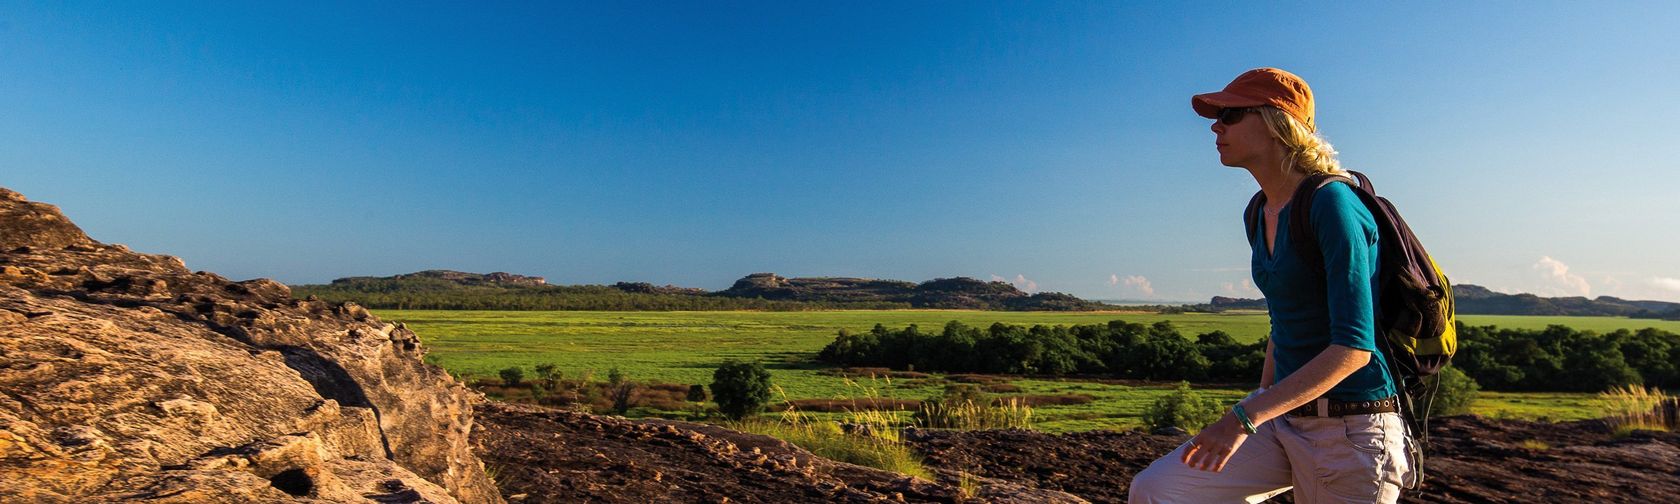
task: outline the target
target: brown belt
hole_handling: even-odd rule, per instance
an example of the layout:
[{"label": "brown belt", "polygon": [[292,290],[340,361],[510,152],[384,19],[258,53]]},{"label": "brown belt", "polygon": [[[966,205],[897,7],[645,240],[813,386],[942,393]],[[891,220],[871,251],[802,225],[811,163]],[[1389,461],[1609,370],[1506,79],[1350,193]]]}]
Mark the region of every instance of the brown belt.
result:
[{"label": "brown belt", "polygon": [[1385,413],[1398,411],[1397,397],[1391,397],[1383,399],[1370,401],[1338,401],[1321,397],[1289,412],[1288,416],[1301,417],[1337,417],[1351,415]]}]

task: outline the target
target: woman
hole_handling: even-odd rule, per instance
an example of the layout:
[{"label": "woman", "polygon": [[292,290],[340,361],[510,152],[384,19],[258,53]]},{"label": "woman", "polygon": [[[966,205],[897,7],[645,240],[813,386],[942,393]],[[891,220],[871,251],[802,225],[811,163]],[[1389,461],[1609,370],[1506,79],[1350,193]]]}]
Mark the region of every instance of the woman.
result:
[{"label": "woman", "polygon": [[[1260,68],[1243,73],[1221,91],[1193,96],[1192,106],[1199,115],[1212,119],[1221,164],[1246,169],[1258,184],[1265,199],[1252,245],[1252,277],[1267,299],[1272,326],[1259,389],[1169,455],[1155,461],[1132,480],[1129,502],[1259,502],[1293,488],[1296,502],[1395,502],[1411,473],[1404,428],[1395,406],[1396,390],[1377,345],[1374,306],[1378,235],[1373,217],[1345,183],[1328,183],[1317,188],[1310,208],[1290,209],[1290,200],[1300,182],[1314,174],[1343,174],[1332,147],[1316,134],[1312,93],[1301,78],[1277,68]],[[1291,248],[1288,226],[1290,211],[1307,211],[1322,255],[1323,272],[1314,272]]]}]

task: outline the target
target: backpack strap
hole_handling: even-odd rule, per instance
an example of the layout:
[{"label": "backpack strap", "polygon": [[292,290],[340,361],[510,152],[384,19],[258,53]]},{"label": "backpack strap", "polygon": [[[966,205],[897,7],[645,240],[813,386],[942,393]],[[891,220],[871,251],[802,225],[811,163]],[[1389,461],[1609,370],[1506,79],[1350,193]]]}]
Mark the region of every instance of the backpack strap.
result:
[{"label": "backpack strap", "polygon": [[1346,183],[1353,187],[1356,193],[1370,191],[1365,176],[1357,172],[1349,172],[1360,179],[1358,183],[1343,175],[1318,174],[1307,177],[1297,187],[1290,204],[1289,226],[1290,240],[1297,253],[1302,255],[1303,261],[1310,266],[1309,271],[1323,275],[1323,262],[1322,253],[1316,241],[1316,233],[1310,221],[1310,215],[1316,191],[1332,183],[1339,182]]},{"label": "backpack strap", "polygon": [[1252,246],[1256,237],[1259,211],[1265,201],[1264,191],[1257,191],[1248,204],[1244,212],[1244,216],[1245,230],[1247,234],[1248,243]]}]

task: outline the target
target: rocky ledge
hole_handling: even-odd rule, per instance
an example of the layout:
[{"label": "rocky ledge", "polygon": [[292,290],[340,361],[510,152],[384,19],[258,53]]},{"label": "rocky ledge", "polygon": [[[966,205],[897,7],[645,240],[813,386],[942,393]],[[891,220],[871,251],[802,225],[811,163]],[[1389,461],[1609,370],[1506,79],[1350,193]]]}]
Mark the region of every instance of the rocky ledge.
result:
[{"label": "rocky ledge", "polygon": [[234,282],[211,273],[189,271],[178,258],[132,252],[125,247],[93,241],[51,205],[30,202],[15,192],[0,188],[0,502],[240,502],[294,500],[342,502],[503,502],[468,442],[475,395],[423,360],[417,337],[401,325],[386,324],[360,307],[294,299],[284,285],[265,279]]}]

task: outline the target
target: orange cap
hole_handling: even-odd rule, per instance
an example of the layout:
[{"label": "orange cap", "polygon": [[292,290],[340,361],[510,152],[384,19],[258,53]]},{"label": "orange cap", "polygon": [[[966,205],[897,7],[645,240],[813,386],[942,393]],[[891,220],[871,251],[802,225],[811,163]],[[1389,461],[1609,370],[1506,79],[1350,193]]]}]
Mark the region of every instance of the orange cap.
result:
[{"label": "orange cap", "polygon": [[1270,105],[1281,110],[1299,121],[1310,130],[1316,131],[1314,120],[1314,105],[1311,90],[1301,78],[1284,70],[1268,67],[1250,70],[1241,74],[1219,92],[1194,95],[1192,99],[1192,107],[1198,115],[1209,118],[1217,118],[1220,110],[1224,108]]}]

